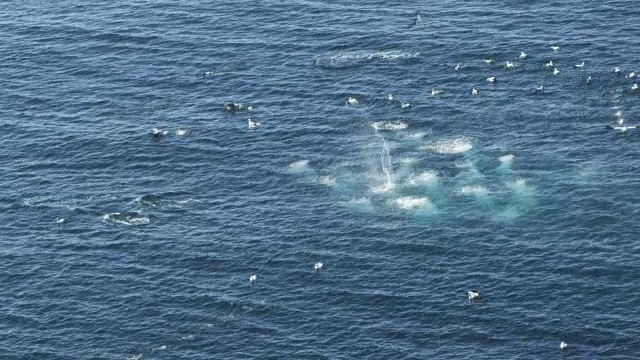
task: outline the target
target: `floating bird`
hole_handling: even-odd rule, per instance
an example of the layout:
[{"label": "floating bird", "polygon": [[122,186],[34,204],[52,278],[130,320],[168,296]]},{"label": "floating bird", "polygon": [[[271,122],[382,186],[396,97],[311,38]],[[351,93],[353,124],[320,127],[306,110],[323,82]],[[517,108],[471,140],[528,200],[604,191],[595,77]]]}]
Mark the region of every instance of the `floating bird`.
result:
[{"label": "floating bird", "polygon": [[160,140],[162,136],[167,135],[168,132],[166,131],[160,130],[156,128],[153,128],[151,131],[152,136],[154,140]]},{"label": "floating bird", "polygon": [[250,119],[252,118],[249,118],[247,119],[248,123],[248,128],[251,129],[255,129],[259,127],[260,125],[260,123],[259,122],[255,122]]},{"label": "floating bird", "polygon": [[354,106],[359,105],[359,101],[356,99],[352,97],[349,97],[346,103],[349,105]]},{"label": "floating bird", "polygon": [[214,72],[212,71],[206,71],[202,73],[202,76],[203,78],[214,74]]},{"label": "floating bird", "polygon": [[56,222],[58,227],[62,226],[65,222],[66,220],[63,218],[58,218]]},{"label": "floating bird", "polygon": [[485,62],[487,64],[492,64],[496,61],[492,59],[484,59],[483,62]]},{"label": "floating bird", "polygon": [[619,117],[617,121],[617,124],[622,126],[624,123],[624,118],[620,117]]},{"label": "floating bird", "polygon": [[638,91],[640,89],[638,84],[636,83],[632,85],[631,90],[634,92]]},{"label": "floating bird", "polygon": [[546,64],[544,65],[547,67],[553,67],[554,65],[553,66],[553,61],[551,60]]},{"label": "floating bird", "polygon": [[567,343],[563,342],[561,342],[559,347],[561,348],[559,349],[565,349],[568,345]]},{"label": "floating bird", "polygon": [[469,301],[471,301],[479,297],[479,292],[469,291],[468,290],[468,295]]},{"label": "floating bird", "polygon": [[393,94],[389,94],[387,98],[389,101],[393,101],[394,99],[394,98]]},{"label": "floating bird", "polygon": [[544,91],[544,86],[541,85],[541,86],[536,87],[535,90],[536,93],[543,93]]},{"label": "floating bird", "polygon": [[513,68],[518,66],[518,65],[508,61],[506,61],[506,63],[505,67],[508,68]]},{"label": "floating bird", "polygon": [[582,64],[578,64],[574,65],[574,67],[579,68],[583,68],[585,64],[584,60],[583,62],[580,63]]},{"label": "floating bird", "polygon": [[256,275],[251,275],[249,278],[250,283],[255,283],[257,280],[258,276]]},{"label": "floating bird", "polygon": [[412,106],[410,103],[401,103],[401,108],[408,108]]},{"label": "floating bird", "polygon": [[524,52],[521,52],[518,58],[521,59],[526,59],[528,56],[529,55]]},{"label": "floating bird", "polygon": [[473,87],[471,91],[472,95],[476,95],[478,94],[478,90],[474,88]]},{"label": "floating bird", "polygon": [[557,52],[558,51],[560,50],[560,46],[551,46],[551,50],[552,49]]},{"label": "floating bird", "polygon": [[616,75],[620,75],[621,73],[621,71],[619,67],[615,67],[614,72]]},{"label": "floating bird", "polygon": [[622,113],[619,109],[614,115],[617,117],[621,117],[622,115]]},{"label": "floating bird", "polygon": [[316,271],[320,271],[323,267],[323,263],[321,262],[316,262],[314,265],[314,270]]},{"label": "floating bird", "polygon": [[587,81],[586,79],[587,84],[591,84],[592,83],[592,79],[591,76],[588,76]]},{"label": "floating bird", "polygon": [[433,88],[431,92],[432,96],[440,95],[444,94],[444,91],[442,90],[440,90]]},{"label": "floating bird", "polygon": [[454,69],[454,70],[458,71],[461,67],[461,64],[457,64]]},{"label": "floating bird", "polygon": [[490,77],[486,79],[489,83],[495,83],[497,81],[496,77]]},{"label": "floating bird", "polygon": [[553,72],[555,76],[556,75],[557,75],[561,72],[556,68],[555,67]]},{"label": "floating bird", "polygon": [[631,72],[628,77],[630,78],[634,78],[636,76],[635,72]]}]

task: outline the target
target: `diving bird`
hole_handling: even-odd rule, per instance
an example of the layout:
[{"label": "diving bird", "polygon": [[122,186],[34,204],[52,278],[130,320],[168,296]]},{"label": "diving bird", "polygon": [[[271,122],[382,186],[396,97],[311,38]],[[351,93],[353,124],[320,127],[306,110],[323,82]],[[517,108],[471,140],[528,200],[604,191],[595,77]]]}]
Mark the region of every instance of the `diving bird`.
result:
[{"label": "diving bird", "polygon": [[505,67],[508,68],[513,68],[518,66],[518,65],[511,62],[510,61],[506,61],[506,63]]},{"label": "diving bird", "polygon": [[408,108],[412,106],[412,104],[410,103],[401,103],[401,108]]},{"label": "diving bird", "polygon": [[390,101],[393,101],[394,99],[394,98],[393,94],[389,94],[387,98],[389,102]]},{"label": "diving bird", "polygon": [[314,270],[316,271],[320,271],[323,267],[323,263],[321,262],[316,262],[314,265]]},{"label": "diving bird", "polygon": [[65,222],[66,220],[63,218],[58,218],[56,222],[58,227],[62,226]]},{"label": "diving bird", "polygon": [[636,76],[635,72],[631,72],[628,77],[630,78],[634,78]]},{"label": "diving bird", "polygon": [[484,59],[483,62],[485,62],[487,64],[492,64],[496,61],[492,59]]},{"label": "diving bird", "polygon": [[536,87],[535,90],[536,93],[543,93],[544,91],[544,86],[541,85],[541,86]]},{"label": "diving bird", "polygon": [[475,299],[479,298],[479,292],[469,291],[468,292],[468,297],[469,301],[471,301]]},{"label": "diving bird", "polygon": [[461,67],[461,64],[457,64],[454,69],[454,70],[458,71]]},{"label": "diving bird", "polygon": [[633,92],[637,92],[640,89],[638,84],[636,83],[632,85],[631,89]]},{"label": "diving bird", "polygon": [[581,64],[578,64],[574,65],[574,67],[579,68],[580,68],[584,67],[585,63],[586,62],[582,61]]}]

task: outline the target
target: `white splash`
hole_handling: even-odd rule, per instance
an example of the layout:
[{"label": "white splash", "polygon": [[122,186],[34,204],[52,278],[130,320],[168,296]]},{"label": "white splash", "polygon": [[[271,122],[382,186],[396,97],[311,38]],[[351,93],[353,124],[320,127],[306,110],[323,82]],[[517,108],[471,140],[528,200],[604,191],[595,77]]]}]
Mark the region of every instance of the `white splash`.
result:
[{"label": "white splash", "polygon": [[458,137],[460,138],[446,139],[440,139],[422,147],[420,149],[429,150],[441,154],[446,154],[448,155],[464,153],[472,149],[473,147],[471,139],[466,137]]},{"label": "white splash", "polygon": [[406,129],[408,128],[408,124],[401,121],[391,122],[384,122],[380,121],[382,122],[375,122],[371,125],[376,131],[385,130],[394,131]]},{"label": "white splash", "polygon": [[328,186],[335,186],[337,182],[335,178],[330,176],[322,176],[318,178],[318,182],[323,185]]},{"label": "white splash", "polygon": [[507,154],[507,155],[500,156],[498,159],[500,162],[506,165],[509,164],[511,164],[514,158],[515,157],[511,154]]},{"label": "white splash", "polygon": [[432,204],[427,197],[416,197],[408,196],[406,197],[402,197],[395,200],[395,203],[399,208],[407,210],[422,208],[428,208],[432,206]]},{"label": "white splash", "polygon": [[392,167],[389,148],[384,138],[378,135],[382,141],[383,147],[381,154],[381,166],[386,178],[385,184],[379,187],[374,189],[374,192],[381,193],[386,192],[395,188],[395,184],[393,183],[392,174]]},{"label": "white splash", "polygon": [[183,136],[187,134],[187,130],[181,129],[180,129],[176,131],[176,134],[179,136]]},{"label": "white splash", "polygon": [[309,164],[309,160],[300,160],[290,164],[288,167],[288,172],[294,174],[298,174],[302,173],[307,172],[310,170]]},{"label": "white splash", "polygon": [[412,186],[426,186],[433,185],[437,184],[438,180],[438,176],[437,172],[433,171],[426,171],[416,175],[411,174],[407,180],[407,185]]},{"label": "white splash", "polygon": [[477,185],[472,185],[468,186],[465,186],[460,189],[459,193],[462,195],[486,196],[488,193],[488,189],[483,186]]}]

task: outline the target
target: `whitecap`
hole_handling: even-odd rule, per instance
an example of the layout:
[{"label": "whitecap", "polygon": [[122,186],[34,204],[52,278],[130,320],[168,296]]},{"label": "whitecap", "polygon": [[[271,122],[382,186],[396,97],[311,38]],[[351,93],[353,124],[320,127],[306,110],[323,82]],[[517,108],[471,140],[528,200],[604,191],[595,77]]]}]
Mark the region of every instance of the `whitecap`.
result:
[{"label": "whitecap", "polygon": [[417,58],[420,54],[418,52],[395,50],[388,51],[349,51],[323,55],[317,57],[315,62],[317,66],[328,68],[343,68],[362,65],[376,60],[385,61],[403,61]]},{"label": "whitecap", "polygon": [[507,155],[500,156],[498,159],[500,162],[506,165],[509,164],[511,164],[514,158],[515,157],[511,154],[507,154]]},{"label": "whitecap", "polygon": [[298,174],[306,172],[310,170],[309,164],[309,160],[301,160],[294,162],[289,165],[288,168],[289,173]]},{"label": "whitecap", "polygon": [[187,134],[187,130],[181,129],[180,129],[176,131],[176,134],[179,136],[183,136]]},{"label": "whitecap", "polygon": [[432,204],[427,197],[419,197],[405,196],[407,197],[402,197],[395,200],[395,203],[399,208],[409,210],[411,209],[428,208],[432,206]]},{"label": "whitecap", "polygon": [[391,122],[385,122],[379,121],[381,122],[375,122],[371,125],[376,131],[385,130],[394,131],[406,129],[408,128],[408,124],[401,121]]},{"label": "whitecap", "polygon": [[146,215],[136,212],[113,212],[115,213],[110,213],[103,215],[103,220],[107,222],[118,223],[129,225],[141,225],[150,223],[150,218]]},{"label": "whitecap", "polygon": [[318,182],[323,185],[328,186],[335,186],[337,182],[335,178],[330,176],[322,176],[318,178]]},{"label": "whitecap", "polygon": [[468,195],[485,196],[488,194],[488,189],[483,186],[477,185],[470,185],[468,186],[463,186],[459,191],[460,194],[464,195]]},{"label": "whitecap", "polygon": [[361,197],[359,198],[353,198],[347,201],[341,203],[343,204],[343,205],[348,207],[355,208],[363,210],[368,210],[372,209],[373,206],[372,202],[369,198],[365,197]]},{"label": "whitecap", "polygon": [[464,137],[458,137],[460,138],[446,139],[440,139],[433,142],[422,147],[421,149],[429,150],[439,154],[446,154],[448,155],[464,153],[472,149],[473,147],[471,139]]},{"label": "whitecap", "polygon": [[438,181],[438,176],[437,172],[433,171],[426,171],[416,175],[411,174],[407,180],[407,185],[412,186],[424,186],[435,185]]}]

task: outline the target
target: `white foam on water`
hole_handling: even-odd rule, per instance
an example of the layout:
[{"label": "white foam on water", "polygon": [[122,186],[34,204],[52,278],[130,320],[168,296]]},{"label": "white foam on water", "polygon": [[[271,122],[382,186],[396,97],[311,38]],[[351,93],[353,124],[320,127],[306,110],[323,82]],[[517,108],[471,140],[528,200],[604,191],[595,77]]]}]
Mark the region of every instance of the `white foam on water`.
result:
[{"label": "white foam on water", "polygon": [[482,197],[486,197],[489,193],[488,189],[483,186],[479,185],[471,185],[467,186],[463,186],[459,191],[459,194],[464,195],[473,195]]},{"label": "white foam on water", "polygon": [[181,129],[180,129],[176,131],[176,135],[181,136],[183,136],[187,134],[187,130]]},{"label": "white foam on water", "polygon": [[508,154],[506,155],[500,156],[498,159],[501,163],[505,165],[510,165],[513,161],[514,157],[512,154]]},{"label": "white foam on water", "polygon": [[417,197],[407,196],[399,198],[394,201],[395,205],[402,209],[408,210],[417,209],[431,208],[433,205],[428,198],[424,197]]},{"label": "white foam on water", "polygon": [[125,213],[115,212],[113,213],[108,213],[103,216],[103,220],[107,222],[118,223],[129,225],[141,225],[150,223],[150,218],[146,215],[141,214],[133,212],[131,213]]},{"label": "white foam on water", "polygon": [[309,160],[300,160],[289,164],[288,168],[288,172],[294,174],[299,174],[307,172],[311,170],[309,166]]},{"label": "white foam on water", "polygon": [[373,206],[372,202],[369,198],[365,197],[361,197],[359,198],[353,198],[347,201],[340,203],[343,205],[352,208],[354,208],[362,210],[372,210]]},{"label": "white foam on water", "polygon": [[378,135],[382,141],[383,147],[381,154],[381,164],[382,170],[385,176],[386,180],[385,184],[382,185],[373,189],[374,193],[384,193],[389,191],[395,188],[395,184],[393,181],[392,167],[389,148],[385,140],[382,136]]},{"label": "white foam on water", "polygon": [[383,130],[394,131],[403,130],[408,128],[408,124],[401,121],[389,122],[385,122],[379,121],[381,122],[374,122],[371,126],[377,131]]},{"label": "white foam on water", "polygon": [[444,154],[449,155],[465,153],[473,148],[473,145],[471,139],[467,137],[458,137],[460,138],[446,139],[440,139],[436,140],[431,143],[420,148],[422,149],[432,151],[439,154]]},{"label": "white foam on water", "polygon": [[411,174],[405,183],[409,186],[432,186],[438,184],[438,176],[437,172],[433,171],[427,171],[417,174]]},{"label": "white foam on water", "polygon": [[336,185],[337,183],[337,182],[336,178],[329,176],[322,176],[318,178],[318,183],[323,185],[331,187]]},{"label": "white foam on water", "polygon": [[416,133],[412,133],[407,136],[409,139],[415,141],[421,140],[428,134],[425,132],[414,132]]}]

